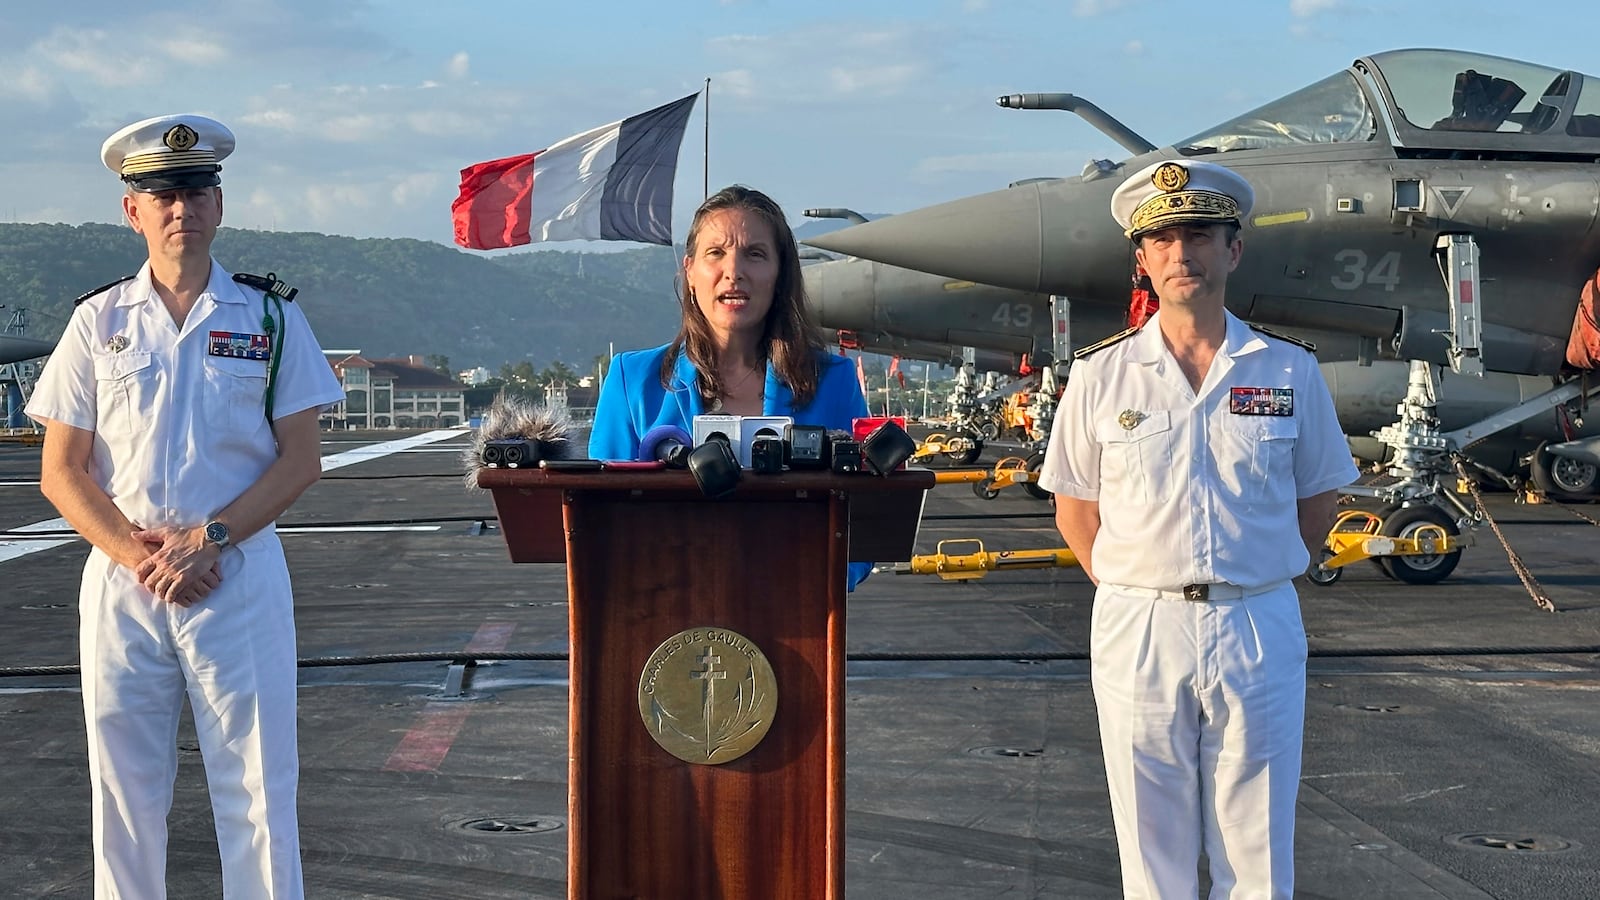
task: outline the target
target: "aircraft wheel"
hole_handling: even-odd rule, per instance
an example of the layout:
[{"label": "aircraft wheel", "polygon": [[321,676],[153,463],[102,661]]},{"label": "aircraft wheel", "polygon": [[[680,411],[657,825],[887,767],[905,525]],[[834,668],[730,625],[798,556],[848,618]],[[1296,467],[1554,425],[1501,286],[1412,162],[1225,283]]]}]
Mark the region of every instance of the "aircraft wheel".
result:
[{"label": "aircraft wheel", "polygon": [[[1022,486],[1026,493],[1038,500],[1048,500],[1051,496],[1050,492],[1044,489],[1036,482],[1024,482]],[[1044,452],[1035,452],[1028,457],[1025,467],[1027,471],[1037,473],[1042,467],[1044,460]]]},{"label": "aircraft wheel", "polygon": [[1531,475],[1536,487],[1543,493],[1555,499],[1591,499],[1600,489],[1600,468],[1582,461],[1553,455],[1546,450],[1547,442],[1537,448],[1531,468]]},{"label": "aircraft wheel", "polygon": [[970,440],[971,444],[968,450],[946,454],[955,465],[971,465],[977,462],[981,455],[984,448],[984,442],[975,435],[968,433],[964,435]]},{"label": "aircraft wheel", "polygon": [[[1446,578],[1458,565],[1462,550],[1456,550],[1448,553],[1417,556],[1388,556],[1377,558],[1387,574],[1396,579],[1409,584],[1434,584]],[[1401,507],[1383,520],[1382,534],[1393,537],[1412,538],[1426,525],[1438,525],[1450,537],[1458,536],[1459,530],[1452,519],[1441,510],[1430,505]]]},{"label": "aircraft wheel", "polygon": [[979,426],[980,432],[980,437],[985,441],[995,441],[999,436],[1001,431],[999,423],[992,418],[984,420]]},{"label": "aircraft wheel", "polygon": [[992,486],[992,480],[986,479],[984,481],[976,482],[972,484],[974,494],[981,499],[988,500],[996,499],[1000,491]]},{"label": "aircraft wheel", "polygon": [[1305,576],[1311,583],[1321,586],[1332,585],[1342,577],[1344,567],[1328,568],[1324,564],[1336,554],[1330,549],[1325,547],[1320,550],[1319,558],[1309,566]]}]

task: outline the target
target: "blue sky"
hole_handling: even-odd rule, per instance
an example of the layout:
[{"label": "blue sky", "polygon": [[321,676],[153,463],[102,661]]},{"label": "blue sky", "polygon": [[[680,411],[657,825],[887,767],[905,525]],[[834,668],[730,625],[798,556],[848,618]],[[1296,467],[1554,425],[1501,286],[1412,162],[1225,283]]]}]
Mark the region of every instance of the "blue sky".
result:
[{"label": "blue sky", "polygon": [[[413,0],[165,0],[157,10],[119,0],[79,0],[50,4],[6,0],[0,19],[0,222],[117,222],[120,186],[98,161],[100,142],[122,124],[153,115],[196,110],[223,120],[237,132],[240,148],[225,164],[226,225],[447,242],[459,168],[474,162],[540,149],[562,138],[691,93],[711,77],[711,187],[739,181],[772,193],[796,224],[806,206],[846,206],[870,213],[897,212],[997,188],[1026,177],[1077,174],[1091,158],[1127,155],[1087,124],[1064,112],[1000,110],[993,99],[1013,92],[1062,91],[1090,100],[1160,146],[1344,68],[1360,55],[1408,46],[1449,46],[1599,74],[1591,2],[1432,4],[1351,0],[1251,0],[1202,4],[1177,0],[929,0],[925,2],[717,0],[570,3]],[[679,238],[701,193],[703,106],[691,118],[680,161],[675,218]]]}]

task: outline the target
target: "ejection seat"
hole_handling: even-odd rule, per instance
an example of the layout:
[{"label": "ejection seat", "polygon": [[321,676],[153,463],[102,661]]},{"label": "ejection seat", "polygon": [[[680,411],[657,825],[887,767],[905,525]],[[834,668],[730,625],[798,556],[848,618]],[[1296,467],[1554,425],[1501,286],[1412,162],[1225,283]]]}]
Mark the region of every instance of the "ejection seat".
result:
[{"label": "ejection seat", "polygon": [[1468,69],[1456,75],[1452,99],[1452,114],[1431,126],[1435,130],[1483,132],[1496,132],[1526,94],[1525,90],[1512,81]]}]

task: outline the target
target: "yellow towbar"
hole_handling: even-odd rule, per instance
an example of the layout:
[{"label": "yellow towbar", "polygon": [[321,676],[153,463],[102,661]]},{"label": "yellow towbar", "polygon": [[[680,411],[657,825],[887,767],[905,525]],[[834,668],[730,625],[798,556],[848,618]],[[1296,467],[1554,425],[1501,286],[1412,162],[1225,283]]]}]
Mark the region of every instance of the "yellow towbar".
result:
[{"label": "yellow towbar", "polygon": [[[980,539],[952,539],[939,542],[935,554],[914,556],[909,562],[896,564],[894,574],[934,574],[945,580],[970,580],[982,578],[990,572],[1005,569],[1071,567],[1078,565],[1075,555],[1067,548],[1029,550],[987,551]],[[973,553],[947,553],[946,545],[963,545],[956,549],[976,548]]]},{"label": "yellow towbar", "polygon": [[988,481],[993,477],[988,469],[963,469],[959,470],[934,470],[936,484],[965,483],[980,483]]},{"label": "yellow towbar", "polygon": [[912,462],[925,462],[934,457],[942,455],[959,464],[971,464],[977,461],[984,447],[981,439],[965,434],[955,434],[933,433],[920,443],[912,458]]},{"label": "yellow towbar", "polygon": [[969,469],[965,470],[948,470],[935,472],[936,484],[953,483],[971,483],[975,494],[982,499],[994,499],[1002,488],[1014,485],[1022,485],[1031,495],[1044,500],[1049,496],[1034,486],[1039,480],[1038,466],[1043,460],[1032,460],[1018,456],[1001,458],[992,470]]},{"label": "yellow towbar", "polygon": [[1408,524],[1398,529],[1378,515],[1360,510],[1346,510],[1337,517],[1318,559],[1308,569],[1307,578],[1318,585],[1330,585],[1339,579],[1344,566],[1366,559],[1378,560],[1392,577],[1412,583],[1433,583],[1431,569],[1472,543],[1469,537],[1458,534],[1442,513],[1407,515]]}]

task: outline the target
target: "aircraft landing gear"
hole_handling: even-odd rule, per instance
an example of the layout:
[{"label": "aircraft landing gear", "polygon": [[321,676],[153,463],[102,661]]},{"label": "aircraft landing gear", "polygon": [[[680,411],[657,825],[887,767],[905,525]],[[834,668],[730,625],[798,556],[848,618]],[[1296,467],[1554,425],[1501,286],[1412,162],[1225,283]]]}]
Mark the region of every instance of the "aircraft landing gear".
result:
[{"label": "aircraft landing gear", "polygon": [[1535,486],[1545,495],[1558,500],[1580,500],[1593,499],[1600,491],[1600,467],[1579,459],[1554,455],[1547,450],[1548,442],[1540,444],[1532,456],[1530,473]]},{"label": "aircraft landing gear", "polygon": [[[1383,519],[1380,533],[1388,537],[1415,540],[1425,551],[1431,542],[1440,547],[1446,546],[1460,535],[1460,530],[1452,519],[1437,507],[1430,505],[1402,507]],[[1457,549],[1447,552],[1380,556],[1376,558],[1383,571],[1392,578],[1410,584],[1434,584],[1449,576],[1459,563],[1462,550]]]}]

